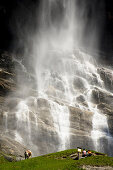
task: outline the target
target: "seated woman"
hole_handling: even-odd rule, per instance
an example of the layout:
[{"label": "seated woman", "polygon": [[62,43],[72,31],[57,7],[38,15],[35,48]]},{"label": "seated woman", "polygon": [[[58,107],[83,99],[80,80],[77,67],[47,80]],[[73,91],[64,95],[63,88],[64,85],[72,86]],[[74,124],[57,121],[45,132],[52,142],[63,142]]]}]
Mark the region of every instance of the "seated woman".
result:
[{"label": "seated woman", "polygon": [[87,155],[85,148],[84,150],[83,148],[82,157],[86,157]]}]

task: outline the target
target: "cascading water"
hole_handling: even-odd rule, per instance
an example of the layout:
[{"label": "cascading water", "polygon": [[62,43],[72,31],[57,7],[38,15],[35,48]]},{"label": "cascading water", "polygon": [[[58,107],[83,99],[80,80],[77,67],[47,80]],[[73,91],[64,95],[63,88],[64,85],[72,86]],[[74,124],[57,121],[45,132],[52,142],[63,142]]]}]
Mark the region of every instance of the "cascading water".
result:
[{"label": "cascading water", "polygon": [[92,124],[93,124],[93,129],[91,134],[93,139],[94,139],[95,147],[95,149],[100,151],[104,151],[104,146],[101,145],[103,144],[99,141],[100,139],[105,137],[106,139],[108,136],[108,129],[109,129],[108,127],[107,118],[106,116],[101,114],[100,112],[99,114],[99,110],[95,108],[94,111],[95,115],[94,113]]},{"label": "cascading water", "polygon": [[[21,83],[21,89],[18,94],[23,98],[20,97],[17,105],[13,108],[14,118],[16,125],[14,135],[14,139],[24,144],[33,151],[34,155],[47,153],[74,147],[80,144],[84,146],[84,138],[87,137],[86,143],[86,147],[90,146],[94,149],[93,145],[95,145],[95,149],[99,151],[104,151],[104,137],[109,144],[112,138],[109,134],[109,130],[106,116],[101,113],[93,99],[95,96],[92,97],[93,93],[98,90],[102,91],[105,90],[103,83],[97,70],[97,66],[92,56],[83,51],[83,36],[85,27],[85,23],[81,16],[85,13],[82,11],[80,17],[78,14],[77,0],[42,0],[40,3],[40,7],[39,14],[40,18],[37,33],[33,38],[32,51],[32,62],[31,66],[33,71],[33,76],[34,78],[30,85]],[[92,121],[92,128],[87,133],[87,129],[82,129],[82,122],[84,128],[84,122],[85,120],[88,127],[88,122]],[[24,67],[21,61],[20,66],[24,73],[30,73],[29,69]],[[12,110],[9,110],[6,117],[5,126],[10,129],[9,125],[6,126],[10,114]],[[36,85],[33,93],[29,93],[30,89],[34,88],[34,84]],[[71,114],[75,118],[76,122],[71,121]],[[84,114],[90,114],[86,121]],[[76,118],[77,112],[79,117]],[[73,129],[76,125],[77,129]],[[71,113],[71,108],[74,111]],[[95,34],[92,30],[93,36]],[[77,111],[79,107],[79,114]],[[80,142],[83,141],[83,144]]]},{"label": "cascading water", "polygon": [[8,114],[9,113],[5,112],[4,116],[3,120],[4,118],[5,130],[6,132],[7,130],[7,118]]},{"label": "cascading water", "polygon": [[16,139],[14,139],[18,141],[21,140],[20,142],[22,142],[22,138],[18,136],[20,136],[18,133],[18,129],[20,129],[22,125],[23,122],[25,122],[25,127],[24,127],[28,132],[28,141],[31,141],[31,130],[29,118],[30,116],[29,117],[30,111],[25,101],[22,101],[18,104],[17,109],[16,115],[17,121],[17,129],[16,127],[17,132],[15,136],[16,136]]},{"label": "cascading water", "polygon": [[69,112],[68,107],[64,106],[59,106],[61,105],[54,103],[56,102],[51,102],[51,111],[54,123],[54,127],[55,127],[57,132],[60,137],[61,140],[60,145],[58,149],[59,150],[65,150],[66,148],[70,148],[69,143],[69,123],[70,125],[69,118]]}]

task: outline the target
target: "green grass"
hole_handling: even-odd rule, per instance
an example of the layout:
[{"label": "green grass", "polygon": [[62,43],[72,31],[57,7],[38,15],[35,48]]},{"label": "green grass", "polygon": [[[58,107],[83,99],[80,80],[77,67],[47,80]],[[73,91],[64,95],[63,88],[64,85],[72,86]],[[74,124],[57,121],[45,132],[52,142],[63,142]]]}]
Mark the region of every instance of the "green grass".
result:
[{"label": "green grass", "polygon": [[65,159],[70,159],[70,155],[76,153],[77,153],[77,149],[69,149],[71,150],[67,150],[59,152],[49,154],[42,156],[44,157],[56,159],[67,158]]},{"label": "green grass", "polygon": [[2,155],[1,154],[0,161],[0,170],[80,170],[83,165],[100,166],[112,166],[113,168],[113,158],[104,155],[100,156],[93,156],[78,160],[72,160],[70,157],[70,155],[78,151],[76,150],[78,149],[70,149],[72,150],[68,150],[60,152],[50,154],[33,158],[30,159],[17,162],[8,162],[7,159],[6,161]]},{"label": "green grass", "polygon": [[0,170],[22,170],[20,169],[25,170],[38,170],[36,169],[43,170],[67,170],[65,169],[71,170],[72,168],[72,167],[77,170],[77,169],[79,170],[79,167],[78,169],[76,164],[75,166],[75,161],[71,160],[58,160],[42,157],[37,157],[39,158],[34,158],[27,160],[17,162],[2,164],[0,166]]},{"label": "green grass", "polygon": [[8,160],[5,159],[3,155],[0,155],[0,164],[5,163],[9,162],[8,161]]},{"label": "green grass", "polygon": [[92,156],[84,159],[80,159],[82,160],[77,161],[77,164],[79,167],[83,165],[98,166],[109,166],[113,167],[113,158],[112,157],[102,156]]}]

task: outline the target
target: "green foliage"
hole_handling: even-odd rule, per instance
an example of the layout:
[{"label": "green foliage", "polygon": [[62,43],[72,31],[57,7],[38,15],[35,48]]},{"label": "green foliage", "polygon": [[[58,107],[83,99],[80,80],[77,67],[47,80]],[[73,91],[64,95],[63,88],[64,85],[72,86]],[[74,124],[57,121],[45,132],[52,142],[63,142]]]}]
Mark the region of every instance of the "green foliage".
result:
[{"label": "green foliage", "polygon": [[[99,156],[95,156],[87,157],[83,159],[77,160],[72,160],[70,156],[72,154],[77,153],[77,149],[70,149],[72,150],[68,150],[55,153],[49,154],[42,156],[37,157],[26,160],[21,161],[17,162],[9,162],[3,158],[3,156],[0,157],[0,170],[35,170],[39,169],[40,170],[76,170],[82,170],[82,168],[80,168],[84,165],[97,166],[112,166],[113,168],[113,159],[112,157],[108,157],[104,155]],[[97,152],[93,151],[91,152],[95,153]]]}]

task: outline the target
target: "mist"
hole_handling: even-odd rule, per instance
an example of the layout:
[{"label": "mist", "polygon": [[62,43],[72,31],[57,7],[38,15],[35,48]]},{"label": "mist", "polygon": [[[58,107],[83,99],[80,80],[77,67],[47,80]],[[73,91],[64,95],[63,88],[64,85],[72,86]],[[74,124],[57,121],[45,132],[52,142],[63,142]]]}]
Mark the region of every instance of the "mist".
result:
[{"label": "mist", "polygon": [[18,7],[14,12],[14,16],[12,20],[14,25],[15,31],[13,30],[14,36],[15,34],[15,39],[13,47],[14,51],[18,54],[15,56],[24,56],[24,61],[22,61],[25,66],[30,69],[37,74],[39,74],[40,67],[45,63],[46,59],[49,63],[49,51],[72,51],[77,49],[81,49],[89,54],[94,54],[92,58],[97,60],[99,56],[98,53],[100,45],[101,38],[102,32],[102,27],[104,26],[104,22],[99,16],[99,12],[104,12],[104,4],[102,0],[98,2],[96,0],[92,3],[91,1],[84,1],[72,0],[69,2],[65,0],[61,2],[62,1],[58,1],[46,0],[48,1],[29,2],[25,4],[20,1]]}]

